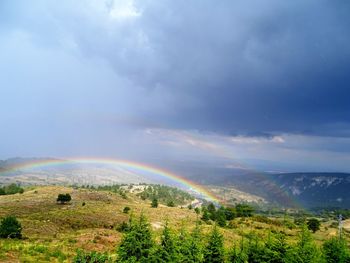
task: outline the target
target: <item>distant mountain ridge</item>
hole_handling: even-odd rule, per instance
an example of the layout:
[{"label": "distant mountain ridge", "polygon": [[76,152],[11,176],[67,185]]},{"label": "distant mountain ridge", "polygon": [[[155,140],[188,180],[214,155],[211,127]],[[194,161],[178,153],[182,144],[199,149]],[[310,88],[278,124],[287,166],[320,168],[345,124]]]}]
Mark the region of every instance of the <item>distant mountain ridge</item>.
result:
[{"label": "distant mountain ridge", "polygon": [[276,183],[280,186],[282,190],[287,192],[295,201],[308,208],[315,207],[335,207],[350,208],[350,173],[286,173],[284,174],[271,175],[274,177]]},{"label": "distant mountain ridge", "polygon": [[293,206],[298,205],[305,208],[324,207],[331,207],[350,208],[350,173],[316,172],[273,173],[269,173],[251,170],[247,170],[218,168],[213,168],[206,170],[198,170],[192,174],[189,178],[199,183],[206,185],[211,185],[230,186],[245,192],[263,197],[270,202],[286,206]]}]

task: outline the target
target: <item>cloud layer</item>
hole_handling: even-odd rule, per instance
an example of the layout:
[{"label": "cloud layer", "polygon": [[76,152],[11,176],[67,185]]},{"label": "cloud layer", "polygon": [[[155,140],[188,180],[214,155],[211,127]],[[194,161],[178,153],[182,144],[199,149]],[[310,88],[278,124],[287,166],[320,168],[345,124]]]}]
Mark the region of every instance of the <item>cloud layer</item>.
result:
[{"label": "cloud layer", "polygon": [[[187,150],[174,147],[184,138],[177,134],[202,135],[209,141],[205,146],[217,150],[217,156],[224,158],[212,144],[218,143],[217,137],[227,138],[219,143],[227,150],[247,159],[261,159],[277,162],[294,159],[293,165],[303,163],[289,154],[290,144],[297,145],[295,156],[311,149],[317,158],[311,162],[314,168],[328,158],[341,158],[330,168],[342,170],[349,157],[350,117],[349,91],[350,75],[350,44],[349,19],[350,4],[340,1],[313,0],[284,2],[272,0],[266,2],[256,1],[149,1],[122,0],[118,1],[32,1],[1,1],[0,8],[0,115],[4,128],[0,133],[4,141],[0,154],[4,158],[13,155],[69,155],[73,154],[110,155],[114,154],[140,158],[151,151],[154,156],[162,156],[167,151],[172,159],[184,155]],[[150,130],[173,135],[172,143],[165,147],[162,139],[150,138]],[[254,141],[264,142],[254,152],[244,147],[235,152],[231,144],[249,144]],[[272,151],[277,143],[284,152],[277,155]],[[192,141],[195,148],[204,146]]]}]

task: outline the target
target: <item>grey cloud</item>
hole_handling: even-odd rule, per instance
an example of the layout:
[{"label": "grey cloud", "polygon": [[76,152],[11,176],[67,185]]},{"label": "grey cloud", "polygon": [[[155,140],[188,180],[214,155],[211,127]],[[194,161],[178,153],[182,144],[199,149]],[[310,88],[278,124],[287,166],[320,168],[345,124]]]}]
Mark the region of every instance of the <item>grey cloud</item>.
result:
[{"label": "grey cloud", "polygon": [[[145,128],[191,131],[228,135],[272,138],[281,134],[305,136],[305,146],[347,154],[348,145],[330,137],[348,138],[350,134],[349,74],[350,62],[349,4],[344,1],[250,1],[127,1],[37,1],[32,2],[24,1],[2,1],[0,5],[0,26],[1,116],[8,129],[0,133],[7,140],[3,149],[12,153],[24,151],[30,139],[41,141],[37,153],[45,153],[58,142],[67,142],[72,147],[58,147],[54,154],[68,152],[74,148],[79,152],[118,153],[128,151],[128,143],[137,141],[141,149],[137,156],[153,147],[147,141],[158,142],[139,135]],[[315,145],[312,138],[324,135],[324,143]],[[155,155],[166,148],[161,145],[151,151]],[[269,144],[259,150],[272,149]],[[18,149],[12,145],[14,141],[18,142]]]}]

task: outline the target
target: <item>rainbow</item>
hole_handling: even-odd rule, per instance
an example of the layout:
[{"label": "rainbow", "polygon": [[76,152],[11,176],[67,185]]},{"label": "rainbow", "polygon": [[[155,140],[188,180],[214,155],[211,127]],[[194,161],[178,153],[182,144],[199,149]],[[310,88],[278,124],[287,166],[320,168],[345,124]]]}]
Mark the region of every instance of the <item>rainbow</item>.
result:
[{"label": "rainbow", "polygon": [[83,157],[84,158],[79,157],[79,158],[52,159],[37,159],[22,163],[13,165],[6,167],[4,171],[0,171],[0,174],[20,170],[29,170],[37,168],[41,168],[57,166],[69,164],[99,164],[115,166],[120,167],[127,168],[138,171],[142,173],[149,173],[166,178],[178,183],[186,188],[196,192],[202,196],[206,199],[216,203],[220,203],[220,198],[216,196],[204,187],[192,181],[174,173],[163,169],[146,164],[127,160],[109,158]]}]

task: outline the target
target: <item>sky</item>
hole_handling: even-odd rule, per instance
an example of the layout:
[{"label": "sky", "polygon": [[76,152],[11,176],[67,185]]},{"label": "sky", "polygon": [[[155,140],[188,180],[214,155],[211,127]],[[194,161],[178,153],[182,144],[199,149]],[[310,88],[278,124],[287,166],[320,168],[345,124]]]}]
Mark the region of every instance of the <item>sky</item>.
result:
[{"label": "sky", "polygon": [[225,0],[221,1],[91,0],[62,1],[39,0],[2,0],[0,4],[0,159],[15,157],[50,157],[93,156],[117,158],[151,162],[161,167],[163,163],[182,162],[200,162],[230,168],[250,168],[267,171],[350,171],[350,15],[350,2],[338,0],[301,0],[285,1],[273,0],[261,1]]}]

